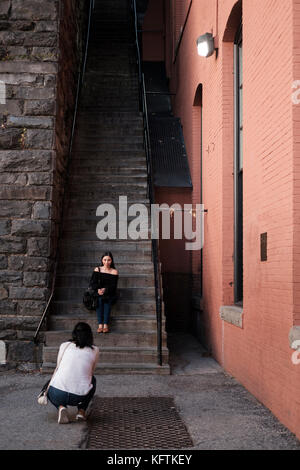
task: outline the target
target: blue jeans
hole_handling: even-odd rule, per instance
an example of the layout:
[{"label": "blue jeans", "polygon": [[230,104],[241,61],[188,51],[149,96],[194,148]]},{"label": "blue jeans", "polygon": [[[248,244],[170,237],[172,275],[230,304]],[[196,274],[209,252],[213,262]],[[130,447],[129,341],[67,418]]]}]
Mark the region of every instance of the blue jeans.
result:
[{"label": "blue jeans", "polygon": [[77,406],[79,409],[86,410],[91,400],[94,395],[96,388],[96,380],[93,375],[92,380],[93,387],[88,394],[83,396],[70,393],[63,391],[51,386],[49,387],[47,395],[50,401],[57,409],[61,406],[67,407],[67,405],[72,406]]},{"label": "blue jeans", "polygon": [[112,301],[110,300],[103,300],[101,296],[98,296],[98,304],[96,310],[97,317],[98,321],[98,324],[108,324],[110,316]]}]

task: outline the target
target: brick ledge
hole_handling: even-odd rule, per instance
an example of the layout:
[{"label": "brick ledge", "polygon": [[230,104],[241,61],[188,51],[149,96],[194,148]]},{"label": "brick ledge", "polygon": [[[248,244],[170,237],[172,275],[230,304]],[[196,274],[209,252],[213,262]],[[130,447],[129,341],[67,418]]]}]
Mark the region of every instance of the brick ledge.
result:
[{"label": "brick ledge", "polygon": [[231,324],[240,328],[243,328],[243,308],[239,306],[232,305],[230,306],[221,306],[220,309],[220,315],[221,319]]},{"label": "brick ledge", "polygon": [[289,336],[289,343],[291,348],[296,350],[300,348],[300,326],[294,326],[290,329]]}]

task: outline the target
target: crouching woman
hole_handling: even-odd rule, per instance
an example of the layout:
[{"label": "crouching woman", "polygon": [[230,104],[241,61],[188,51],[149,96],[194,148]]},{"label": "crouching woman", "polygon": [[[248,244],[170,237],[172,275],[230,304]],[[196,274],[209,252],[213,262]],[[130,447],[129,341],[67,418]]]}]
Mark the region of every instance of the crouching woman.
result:
[{"label": "crouching woman", "polygon": [[72,333],[72,340],[62,343],[59,350],[57,362],[57,368],[50,382],[48,393],[48,397],[50,401],[58,410],[58,423],[62,424],[70,422],[67,410],[67,406],[74,406],[78,408],[78,412],[76,416],[76,420],[85,420],[87,408],[96,390],[96,380],[93,375],[99,358],[99,348],[93,345],[93,336],[91,328],[87,323],[79,322],[75,327]]}]

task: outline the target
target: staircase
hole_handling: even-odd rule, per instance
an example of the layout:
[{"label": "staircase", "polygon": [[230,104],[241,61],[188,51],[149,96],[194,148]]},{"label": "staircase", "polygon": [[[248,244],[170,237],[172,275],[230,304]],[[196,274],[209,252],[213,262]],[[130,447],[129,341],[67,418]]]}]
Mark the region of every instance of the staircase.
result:
[{"label": "staircase", "polygon": [[[157,333],[154,272],[151,247],[151,240],[99,240],[96,235],[96,226],[100,219],[96,214],[96,208],[103,203],[114,204],[118,215],[119,196],[127,196],[128,203],[142,203],[148,206],[146,160],[143,142],[143,122],[138,107],[138,81],[131,19],[127,0],[95,0],[84,83],[79,104],[64,214],[63,231],[60,247],[60,255],[54,296],[48,321],[43,356],[42,372],[52,372],[55,367],[59,345],[71,338],[72,329],[79,320],[90,324],[94,333],[94,342],[101,349],[96,373],[117,374],[170,374],[166,343],[165,322],[163,314],[163,366],[157,365]],[[82,296],[94,268],[99,265],[101,256],[107,250],[111,251],[119,274],[119,299],[112,309],[109,334],[96,334],[97,324],[96,313],[86,310],[82,303]]]}]

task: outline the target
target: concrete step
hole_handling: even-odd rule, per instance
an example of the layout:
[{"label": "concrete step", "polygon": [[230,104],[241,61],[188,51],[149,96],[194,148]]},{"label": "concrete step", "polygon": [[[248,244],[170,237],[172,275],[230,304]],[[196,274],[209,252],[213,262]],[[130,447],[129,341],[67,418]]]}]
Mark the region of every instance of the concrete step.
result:
[{"label": "concrete step", "polygon": [[[122,303],[124,299],[125,300],[150,300],[155,299],[155,289],[152,285],[151,287],[118,287],[118,303]],[[59,301],[60,300],[71,300],[75,302],[79,302],[82,301],[83,295],[87,285],[83,285],[75,288],[71,286],[65,287],[56,286],[54,291],[53,300]]]},{"label": "concrete step", "polygon": [[[66,248],[60,252],[60,261],[64,262],[67,261],[76,260],[76,262],[83,262],[97,264],[97,260],[99,260],[103,252],[108,250],[103,249],[100,243],[99,249],[95,250],[89,250],[77,248]],[[113,254],[116,267],[121,262],[127,261],[134,258],[140,261],[146,262],[150,262],[152,259],[152,253],[143,251],[139,252],[127,251],[116,251],[112,249]]]},{"label": "concrete step", "polygon": [[100,190],[96,191],[78,191],[74,190],[69,193],[69,200],[79,204],[79,202],[84,201],[97,201],[98,205],[104,202],[108,199],[112,199],[114,196],[117,200],[121,196],[125,195],[129,197],[140,197],[144,198],[148,196],[146,188],[139,188],[135,190],[131,188],[121,187],[116,188],[111,188],[105,192],[104,189],[101,192]]},{"label": "concrete step", "polygon": [[[149,287],[154,287],[154,275],[144,274],[128,274],[120,276],[119,275],[118,286],[120,288]],[[56,279],[57,287],[64,287],[77,288],[84,289],[89,283],[91,277],[92,271],[88,275],[78,274],[68,273],[70,274],[58,274]]]},{"label": "concrete step", "polygon": [[125,147],[132,144],[132,148],[139,144],[138,149],[140,145],[144,143],[142,132],[138,135],[120,135],[117,129],[115,132],[107,135],[103,132],[100,136],[96,131],[92,134],[87,135],[82,132],[78,133],[74,140],[74,146],[76,149],[76,145],[83,144],[87,145],[89,147],[92,145],[96,146],[96,147],[103,144],[107,145],[111,145],[113,148],[117,143],[117,145],[124,144],[124,148]]},{"label": "concrete step", "polygon": [[[123,252],[129,253],[129,256],[136,256],[141,253],[146,252],[151,252],[152,248],[151,241],[146,241],[142,240],[138,241],[126,240],[109,240],[111,241],[98,240],[100,241],[90,242],[83,241],[80,245],[81,250],[85,249],[87,252],[96,250],[100,249],[104,251],[110,251],[118,253]],[[78,247],[78,242],[66,241],[62,240],[61,248],[74,248]]]},{"label": "concrete step", "polygon": [[[76,219],[76,213],[80,215],[77,217],[82,217],[82,215],[86,216],[87,218],[95,216],[97,208],[99,204],[98,201],[83,201],[79,206],[71,203],[67,203],[66,208],[66,216],[70,215],[71,219],[74,216],[71,213],[71,209],[76,211],[77,207],[78,212],[73,213]],[[144,205],[149,209],[149,199],[135,198],[131,198],[127,197],[127,203],[128,207],[134,204],[140,204]],[[119,208],[119,199],[115,197],[111,199],[105,199],[105,203],[113,204],[117,212]]]},{"label": "concrete step", "polygon": [[[94,344],[99,347],[125,347],[131,344],[133,344],[138,347],[156,347],[157,339],[157,331],[155,330],[144,332],[146,331],[138,331],[129,333],[119,332],[117,330],[113,330],[108,334],[99,334],[95,333],[93,334],[94,340]],[[72,338],[72,330],[62,330],[60,331],[49,331],[45,333],[45,342],[46,346],[56,347],[62,343]],[[164,344],[166,340],[164,336]]]},{"label": "concrete step", "polygon": [[[73,206],[69,205],[64,218],[64,230],[67,231],[79,230],[80,231],[95,231],[95,227],[97,223],[101,217],[96,215],[97,206],[90,209],[82,208],[78,209],[75,205]],[[121,220],[126,220],[128,217],[128,221],[132,220],[137,216],[127,216],[126,211],[123,212],[123,207],[120,214],[119,203],[120,201],[116,200],[109,203],[106,202],[106,204],[111,204],[114,208],[116,213],[117,219],[117,223]],[[150,216],[150,209],[149,204],[144,204],[141,206],[146,208]],[[127,201],[128,208],[136,204]]]},{"label": "concrete step", "polygon": [[[100,347],[99,361],[100,363],[104,362],[108,362],[116,364],[137,363],[155,363],[157,359],[157,352],[156,348],[146,347],[132,347],[126,346],[122,347],[112,346],[114,347],[105,346]],[[50,363],[56,363],[59,346],[45,346],[43,349],[43,362]],[[168,351],[165,347],[162,350],[164,362],[168,362]]]},{"label": "concrete step", "polygon": [[141,136],[143,133],[143,122],[123,123],[121,124],[116,122],[112,124],[111,122],[107,123],[102,122],[100,123],[88,120],[89,119],[83,119],[79,122],[77,121],[75,132],[80,132],[81,135],[86,136],[90,138],[96,135],[100,138],[105,137],[119,138]]},{"label": "concrete step", "polygon": [[[121,333],[126,333],[140,331],[148,331],[155,330],[157,327],[156,314],[148,315],[142,313],[139,315],[128,315],[115,314],[115,309],[116,305],[114,305],[112,309],[112,314],[110,320],[111,330],[115,329]],[[72,330],[78,322],[85,322],[89,324],[94,332],[98,327],[96,312],[86,310],[86,314],[83,310],[77,315],[73,314],[65,315],[51,315],[48,319],[48,330]],[[163,331],[165,328],[165,321],[163,321]]]},{"label": "concrete step", "polygon": [[[155,363],[146,364],[134,363],[128,363],[124,364],[118,363],[98,363],[95,372],[102,375],[121,375],[162,375],[170,375],[170,368],[168,364],[164,364],[160,366]],[[56,363],[43,363],[41,370],[41,373],[49,374],[55,371]]]},{"label": "concrete step", "polygon": [[75,152],[73,148],[73,154],[71,160],[71,172],[74,164],[76,169],[82,166],[88,166],[91,170],[96,171],[100,167],[110,167],[117,166],[121,168],[128,166],[131,167],[135,165],[146,165],[146,157],[144,151],[132,151],[130,152],[122,150],[112,150],[108,151],[94,150],[90,152],[84,150],[76,151]]},{"label": "concrete step", "polygon": [[79,178],[87,178],[87,181],[92,181],[96,179],[97,181],[103,177],[112,177],[123,178],[134,177],[139,178],[147,176],[147,171],[146,162],[144,165],[120,166],[110,164],[110,166],[102,164],[99,162],[98,166],[91,166],[87,164],[85,166],[81,164],[76,164],[73,162],[71,170],[72,170],[69,177],[69,181],[76,181],[81,179]]},{"label": "concrete step", "polygon": [[123,143],[121,139],[109,142],[94,141],[90,140],[91,141],[85,140],[75,139],[73,148],[73,152],[81,151],[83,150],[87,152],[111,151],[118,152],[116,151],[127,152],[129,155],[133,149],[141,153],[144,149],[144,144],[141,139],[140,142],[136,143],[128,141]]},{"label": "concrete step", "polygon": [[[63,230],[63,239],[66,241],[81,243],[81,241],[89,242],[95,242],[99,241],[96,231],[96,223],[95,223],[92,230],[88,231],[84,230],[80,231],[78,227],[74,227],[71,223],[68,230]],[[151,240],[151,228],[142,231],[140,234],[143,240]],[[118,235],[120,228],[119,222],[116,225],[116,232]],[[129,233],[128,237],[131,235]],[[123,225],[122,228],[123,231]]]},{"label": "concrete step", "polygon": [[113,171],[110,175],[108,172],[100,173],[92,171],[89,173],[80,173],[74,174],[75,170],[73,168],[73,174],[70,175],[68,181],[69,185],[74,185],[79,188],[89,187],[91,188],[96,187],[100,185],[109,185],[124,184],[124,179],[126,179],[126,184],[135,185],[139,186],[147,184],[147,176],[146,172],[139,174],[131,174],[123,175]]},{"label": "concrete step", "polygon": [[[143,302],[142,300],[116,302],[112,307],[111,318],[119,319],[123,317],[141,315],[156,318],[156,306],[155,299],[148,300],[144,298]],[[50,311],[52,315],[84,316],[88,318],[93,318],[96,314],[95,312],[91,312],[83,306],[82,299],[79,301],[70,300],[52,301],[50,307]]]},{"label": "concrete step", "polygon": [[[133,275],[143,274],[152,275],[154,271],[153,264],[150,260],[149,262],[131,261],[126,260],[118,263],[116,267],[117,267],[120,277],[125,276],[129,273],[134,273]],[[90,275],[97,264],[98,257],[97,259],[89,263],[87,262],[78,262],[70,261],[60,262],[58,266],[58,273],[61,274],[66,273],[70,273],[86,275]]]},{"label": "concrete step", "polygon": [[138,123],[143,122],[143,117],[142,112],[138,111],[132,111],[112,110],[100,111],[96,109],[91,108],[90,112],[81,108],[81,104],[80,102],[77,117],[78,119],[82,118],[86,120],[89,115],[91,120],[93,115],[97,114],[97,121],[99,125],[102,122],[107,124],[110,122],[121,124],[125,122],[127,124],[130,122],[134,123]]}]

